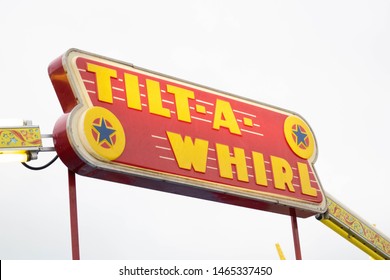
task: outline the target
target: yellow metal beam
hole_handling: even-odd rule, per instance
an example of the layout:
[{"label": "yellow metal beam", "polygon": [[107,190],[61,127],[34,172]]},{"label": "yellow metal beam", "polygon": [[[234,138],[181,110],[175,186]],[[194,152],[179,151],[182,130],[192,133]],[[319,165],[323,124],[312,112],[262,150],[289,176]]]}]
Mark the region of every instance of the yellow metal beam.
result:
[{"label": "yellow metal beam", "polygon": [[375,260],[384,260],[384,258],[382,257],[374,251],[370,249],[367,245],[364,244],[356,238],[345,231],[339,226],[327,219],[322,219],[321,222],[333,230],[341,236],[362,250],[370,256]]},{"label": "yellow metal beam", "polygon": [[279,243],[276,243],[275,246],[277,250],[280,260],[286,260],[286,259]]},{"label": "yellow metal beam", "polygon": [[328,208],[327,212],[321,215],[317,215],[317,219],[363,251],[365,252],[374,259],[379,260],[390,260],[390,242],[388,237],[381,233],[379,231],[350,210],[332,197],[327,194]]}]

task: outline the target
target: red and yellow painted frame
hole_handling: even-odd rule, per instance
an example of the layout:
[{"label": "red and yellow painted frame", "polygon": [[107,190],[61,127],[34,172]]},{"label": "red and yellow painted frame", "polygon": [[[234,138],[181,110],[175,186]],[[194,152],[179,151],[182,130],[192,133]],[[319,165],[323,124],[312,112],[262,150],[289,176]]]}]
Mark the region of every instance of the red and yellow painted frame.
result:
[{"label": "red and yellow painted frame", "polygon": [[78,50],[71,49],[49,65],[49,75],[62,107],[64,114],[56,123],[53,134],[56,151],[61,159],[69,169],[81,175],[209,200],[289,215],[293,209],[298,217],[307,217],[326,211],[326,198],[313,165],[317,155],[316,140],[310,127],[304,119],[295,113],[158,73],[126,63]]},{"label": "red and yellow painted frame", "polygon": [[9,151],[10,150],[27,150],[31,148],[37,148],[42,147],[42,142],[41,137],[40,130],[38,126],[27,126],[24,128],[14,128],[8,127],[0,128],[0,150],[4,149]]},{"label": "red and yellow painted frame", "polygon": [[320,216],[320,220],[352,243],[376,259],[390,259],[390,243],[389,238],[360,217],[328,194],[327,195],[328,210],[324,216]]}]

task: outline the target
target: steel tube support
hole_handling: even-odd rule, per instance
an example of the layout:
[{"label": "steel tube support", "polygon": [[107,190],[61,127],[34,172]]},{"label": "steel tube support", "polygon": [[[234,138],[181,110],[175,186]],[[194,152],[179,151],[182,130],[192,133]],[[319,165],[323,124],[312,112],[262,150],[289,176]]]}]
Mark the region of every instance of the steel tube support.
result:
[{"label": "steel tube support", "polygon": [[77,207],[76,190],[76,180],[74,171],[68,170],[69,195],[69,196],[70,210],[70,217],[71,235],[72,257],[73,260],[80,260],[79,240],[78,227]]},{"label": "steel tube support", "polygon": [[299,236],[297,219],[295,211],[295,209],[292,209],[290,212],[292,229],[294,244],[295,254],[296,260],[302,260],[301,250],[300,245]]}]

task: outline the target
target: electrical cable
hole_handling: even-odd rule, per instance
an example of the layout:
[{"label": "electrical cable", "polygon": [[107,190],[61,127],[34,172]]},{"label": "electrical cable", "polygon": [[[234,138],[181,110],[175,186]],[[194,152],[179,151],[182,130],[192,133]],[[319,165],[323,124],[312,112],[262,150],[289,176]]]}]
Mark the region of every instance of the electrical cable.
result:
[{"label": "electrical cable", "polygon": [[24,162],[22,162],[22,165],[31,170],[40,170],[44,169],[48,167],[52,164],[58,159],[58,155],[55,156],[55,157],[46,164],[42,166],[37,167],[31,166]]}]

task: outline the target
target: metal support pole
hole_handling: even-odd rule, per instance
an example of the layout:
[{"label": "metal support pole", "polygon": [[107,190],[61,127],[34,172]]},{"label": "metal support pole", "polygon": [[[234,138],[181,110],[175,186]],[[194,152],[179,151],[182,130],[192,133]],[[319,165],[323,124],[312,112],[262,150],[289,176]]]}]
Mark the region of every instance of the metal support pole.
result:
[{"label": "metal support pole", "polygon": [[72,253],[72,259],[75,260],[80,260],[79,241],[78,228],[77,209],[76,188],[76,184],[75,173],[72,171],[68,169],[68,174],[69,192],[70,214],[71,237]]},{"label": "metal support pole", "polygon": [[302,260],[301,250],[300,245],[299,236],[297,219],[295,209],[291,209],[290,213],[291,219],[292,230],[294,243],[295,254],[296,260]]}]

